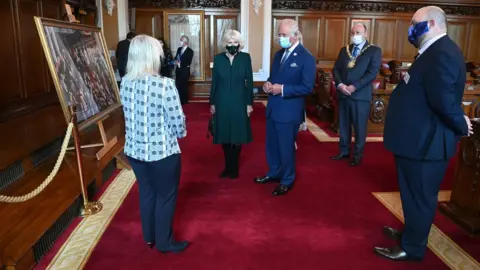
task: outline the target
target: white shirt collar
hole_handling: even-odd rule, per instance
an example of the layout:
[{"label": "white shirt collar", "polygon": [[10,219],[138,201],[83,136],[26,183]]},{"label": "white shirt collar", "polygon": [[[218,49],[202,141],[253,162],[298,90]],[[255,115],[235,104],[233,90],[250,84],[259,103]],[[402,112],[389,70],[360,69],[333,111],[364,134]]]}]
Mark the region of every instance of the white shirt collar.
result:
[{"label": "white shirt collar", "polygon": [[444,33],[442,34],[432,38],[429,40],[424,44],[423,45],[418,52],[419,56],[420,55],[426,51],[432,44],[441,38],[447,35],[448,34]]},{"label": "white shirt collar", "polygon": [[288,49],[289,52],[293,52],[295,49],[300,43],[297,41],[297,42],[290,47],[290,48],[285,50],[285,53]]},{"label": "white shirt collar", "polygon": [[356,45],[360,53],[361,49],[362,50],[365,45],[367,41],[366,38],[363,42],[358,45],[353,44],[354,48]]}]

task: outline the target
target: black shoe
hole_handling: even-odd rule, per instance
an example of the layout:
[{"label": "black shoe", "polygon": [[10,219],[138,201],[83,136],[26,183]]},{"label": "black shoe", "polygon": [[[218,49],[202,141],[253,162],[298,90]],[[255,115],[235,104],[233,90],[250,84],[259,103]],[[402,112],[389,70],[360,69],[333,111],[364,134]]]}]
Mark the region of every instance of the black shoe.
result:
[{"label": "black shoe", "polygon": [[220,173],[219,177],[221,178],[225,178],[230,177],[230,172],[226,169],[225,169]]},{"label": "black shoe", "polygon": [[152,249],[153,249],[153,248],[155,245],[155,243],[153,242],[148,242],[146,243],[149,248]]},{"label": "black shoe", "polygon": [[332,159],[330,160],[340,160],[349,158],[349,155],[339,154],[330,158]]},{"label": "black shoe", "polygon": [[386,226],[383,227],[383,232],[385,236],[386,236],[390,239],[396,241],[400,241],[402,236],[402,232],[393,228]]},{"label": "black shoe", "polygon": [[281,184],[279,184],[274,190],[272,193],[273,196],[279,196],[287,194],[291,189],[291,187]]},{"label": "black shoe", "polygon": [[361,164],[361,158],[359,157],[353,157],[350,163],[350,166],[357,166]]},{"label": "black shoe", "polygon": [[264,176],[262,177],[256,177],[254,180],[255,183],[264,184],[270,182],[279,182],[280,180],[281,179],[273,178],[268,176]]},{"label": "black shoe", "polygon": [[418,262],[422,260],[422,258],[419,258],[413,257],[407,254],[402,248],[398,246],[395,246],[391,248],[379,247],[374,247],[374,251],[378,256],[395,261],[414,261]]},{"label": "black shoe", "polygon": [[181,242],[177,242],[169,246],[168,248],[164,249],[160,249],[158,250],[164,254],[170,253],[180,253],[186,249],[189,244],[189,242],[187,241],[183,241]]}]

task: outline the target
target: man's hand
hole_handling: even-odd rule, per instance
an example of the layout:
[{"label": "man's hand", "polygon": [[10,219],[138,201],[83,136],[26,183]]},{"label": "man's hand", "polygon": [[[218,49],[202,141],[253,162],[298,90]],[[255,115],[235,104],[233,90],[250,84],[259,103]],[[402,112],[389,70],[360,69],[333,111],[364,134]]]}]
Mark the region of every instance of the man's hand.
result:
[{"label": "man's hand", "polygon": [[473,134],[474,133],[473,131],[473,127],[471,122],[468,116],[464,115],[464,117],[468,127],[468,135],[466,136],[469,136]]},{"label": "man's hand", "polygon": [[356,91],[356,87],[354,85],[350,85],[346,87],[346,90],[351,94],[355,92]]},{"label": "man's hand", "polygon": [[268,82],[265,82],[263,86],[263,90],[265,93],[269,93],[271,92],[271,88],[272,86],[271,82],[267,81]]},{"label": "man's hand", "polygon": [[337,89],[341,91],[344,95],[350,96],[352,94],[347,90],[347,86],[343,84],[341,85],[337,88]]},{"label": "man's hand", "polygon": [[215,114],[215,107],[216,106],[212,105],[210,107],[210,112],[212,115]]},{"label": "man's hand", "polygon": [[278,84],[273,84],[275,85],[272,85],[271,89],[271,93],[275,95],[281,94],[282,92],[282,85]]},{"label": "man's hand", "polygon": [[249,118],[250,116],[253,111],[253,109],[251,105],[247,105],[247,114]]}]

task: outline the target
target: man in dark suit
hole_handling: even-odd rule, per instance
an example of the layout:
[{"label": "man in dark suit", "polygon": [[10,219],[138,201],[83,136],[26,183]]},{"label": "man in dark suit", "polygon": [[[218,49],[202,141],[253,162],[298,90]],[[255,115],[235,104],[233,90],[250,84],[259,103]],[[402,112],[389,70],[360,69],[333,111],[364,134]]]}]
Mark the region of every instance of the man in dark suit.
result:
[{"label": "man in dark suit", "polygon": [[124,75],[125,77],[128,58],[128,54],[130,43],[131,40],[135,37],[135,33],[131,32],[130,31],[127,35],[126,39],[121,41],[117,44],[116,55],[117,64],[117,68],[119,71],[120,76],[122,79]]},{"label": "man in dark suit", "polygon": [[189,43],[189,38],[186,36],[182,36],[180,39],[180,46],[177,51],[175,58],[175,62],[176,68],[175,72],[176,76],[175,81],[176,79],[176,86],[179,92],[182,106],[183,105],[188,103],[188,83],[190,75],[190,66],[192,62],[193,56],[194,53],[192,49],[188,47]]},{"label": "man in dark suit", "polygon": [[380,69],[381,63],[381,49],[368,42],[366,38],[367,34],[367,27],[362,23],[358,23],[353,26],[351,30],[351,44],[341,49],[335,64],[333,74],[335,82],[339,109],[339,121],[340,139],[339,146],[340,150],[338,154],[330,159],[335,160],[339,160],[350,157],[350,152],[352,133],[352,124],[355,132],[355,146],[353,156],[350,163],[351,166],[356,166],[360,164],[367,135],[367,125],[372,97],[372,83]]},{"label": "man in dark suit", "polygon": [[403,232],[384,226],[384,234],[393,239],[399,241],[399,245],[392,248],[375,247],[374,251],[381,256],[395,261],[422,260],[426,251],[429,233],[436,212],[438,194],[449,160],[455,153],[459,136],[466,136],[473,133],[470,121],[461,108],[466,76],[466,67],[461,49],[447,35],[447,19],[442,9],[432,6],[417,10],[412,19],[408,39],[419,50],[416,59],[390,97],[384,132],[384,146],[394,154],[405,223]]},{"label": "man in dark suit", "polygon": [[292,188],[295,178],[295,141],[300,125],[304,120],[305,96],[311,94],[314,86],[316,71],[316,61],[309,51],[300,44],[298,40],[299,31],[297,22],[288,18],[279,23],[278,36],[282,49],[277,52],[274,57],[270,76],[263,87],[264,91],[269,94],[266,112],[267,122],[266,151],[269,170],[266,176],[255,178],[255,183],[279,182],[272,194],[276,196],[285,194]]}]

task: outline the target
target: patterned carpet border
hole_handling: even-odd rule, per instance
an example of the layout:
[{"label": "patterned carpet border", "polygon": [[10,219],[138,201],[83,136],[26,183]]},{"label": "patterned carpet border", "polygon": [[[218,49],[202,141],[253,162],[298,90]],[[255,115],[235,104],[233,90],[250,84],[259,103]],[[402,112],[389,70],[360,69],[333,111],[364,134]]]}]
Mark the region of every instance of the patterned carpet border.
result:
[{"label": "patterned carpet border", "polygon": [[[469,270],[480,269],[480,264],[439,229],[436,225],[432,225],[429,237],[429,242],[428,246],[432,252],[434,252],[449,268],[457,270]],[[401,201],[399,192],[373,192],[372,194],[391,212],[400,220],[404,223]],[[438,198],[439,202],[450,201],[451,191],[440,191]]]},{"label": "patterned carpet border", "polygon": [[95,247],[118,210],[135,182],[135,177],[133,171],[123,170],[111,183],[100,199],[100,201],[103,205],[103,209],[95,215],[83,219],[74,230],[50,263],[47,269],[63,269],[67,270],[78,269],[83,269],[83,268]]}]

